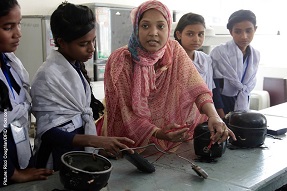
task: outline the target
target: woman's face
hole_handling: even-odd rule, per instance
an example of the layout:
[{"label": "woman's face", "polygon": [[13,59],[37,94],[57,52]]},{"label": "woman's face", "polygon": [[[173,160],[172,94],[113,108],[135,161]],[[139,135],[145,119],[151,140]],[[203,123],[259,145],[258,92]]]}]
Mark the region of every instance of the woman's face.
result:
[{"label": "woman's face", "polygon": [[20,23],[22,18],[21,15],[20,7],[17,5],[10,10],[9,14],[4,16],[0,17],[0,52],[14,52],[17,48],[19,45],[20,40],[22,33],[21,35],[21,30]]},{"label": "woman's face", "polygon": [[155,9],[151,9],[149,10],[148,10],[144,13],[142,18],[139,23],[139,40],[141,44],[147,51],[151,52],[155,52],[162,48],[166,43],[169,37],[168,30],[168,24],[161,12]]},{"label": "woman's face", "polygon": [[205,35],[205,29],[203,25],[201,24],[191,24],[193,25],[188,25],[184,28],[182,32],[177,31],[176,33],[178,40],[180,38],[182,47],[187,51],[185,52],[193,52],[194,50],[198,50],[202,45],[204,41]]},{"label": "woman's face", "polygon": [[95,50],[95,43],[96,35],[96,31],[97,30],[93,29],[85,35],[80,38],[77,39],[70,42],[66,42],[60,39],[58,39],[59,47],[59,52],[70,62],[72,62],[76,60],[81,62],[85,62],[92,58]]},{"label": "woman's face", "polygon": [[231,31],[230,32],[230,33],[233,38],[233,39],[237,45],[240,49],[240,50],[245,51],[246,47],[250,44],[253,39],[254,35],[256,31],[257,27],[253,27],[255,26],[249,21],[243,21],[238,23],[237,23],[233,26]]}]

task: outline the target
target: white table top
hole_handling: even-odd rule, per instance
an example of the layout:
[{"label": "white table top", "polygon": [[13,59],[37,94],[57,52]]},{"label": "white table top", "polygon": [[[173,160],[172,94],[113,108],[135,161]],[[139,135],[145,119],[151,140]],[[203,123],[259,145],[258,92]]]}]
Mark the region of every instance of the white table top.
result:
[{"label": "white table top", "polygon": [[[214,163],[194,162],[208,173],[208,178],[204,179],[196,175],[188,162],[177,157],[175,154],[163,155],[159,160],[155,161],[160,154],[146,158],[155,165],[156,171],[150,174],[141,173],[130,163],[126,159],[112,160],[113,168],[106,190],[111,191],[200,191],[198,190],[239,191],[247,190],[256,191],[273,191],[287,183],[287,172],[286,151],[287,139],[285,134],[280,136],[281,140],[270,137],[266,137],[264,145],[260,148],[246,149],[231,149],[227,148],[224,154]],[[5,188],[1,188],[2,191],[14,190],[29,191],[51,191],[56,188],[59,189],[64,189],[60,181],[57,172],[46,181],[37,181],[20,184],[11,185]],[[181,148],[176,152],[180,155],[191,160],[195,158],[192,141],[187,143],[183,143]],[[152,152],[152,147],[148,152]],[[270,111],[266,110],[262,113]],[[282,116],[281,120],[285,120]],[[277,123],[280,124],[280,119]]]},{"label": "white table top", "polygon": [[263,109],[259,111],[261,113],[265,115],[272,115],[276,116],[285,117],[287,118],[287,102],[285,103],[279,104],[275,106]]},{"label": "white table top", "polygon": [[[222,157],[218,158],[216,163],[210,163],[196,162],[196,164],[206,171],[209,175],[206,180],[196,175],[189,163],[173,154],[169,155],[165,155],[156,162],[154,162],[158,155],[146,158],[151,162],[153,162],[156,168],[156,172],[149,174],[145,174],[140,172],[130,163],[126,159],[112,160],[113,168],[107,190],[112,191],[124,191],[128,190],[143,191],[155,190],[164,191],[175,191],[179,190],[184,191],[212,190],[227,191],[256,190],[273,191],[287,183],[287,164],[284,150],[286,150],[287,140],[285,134],[282,140],[275,139],[267,137],[264,144],[265,148],[226,150]],[[27,183],[11,185],[5,188],[1,188],[1,190],[45,191],[51,191],[56,188],[63,189],[57,173],[45,181],[36,181]],[[191,159],[194,154],[192,150],[188,149],[188,151],[184,152],[179,151],[181,156]],[[183,149],[189,148],[193,143],[184,143]]]}]

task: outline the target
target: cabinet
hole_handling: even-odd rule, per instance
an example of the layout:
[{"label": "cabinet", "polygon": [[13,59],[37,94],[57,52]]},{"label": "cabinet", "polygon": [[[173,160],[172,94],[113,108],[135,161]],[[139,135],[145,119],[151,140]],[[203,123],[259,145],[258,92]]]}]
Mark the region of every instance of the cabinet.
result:
[{"label": "cabinet", "polygon": [[264,77],[263,82],[263,90],[265,90],[269,92],[270,98],[270,106],[272,106],[277,105],[282,103],[287,102],[287,79],[283,78],[276,78],[268,77]]}]

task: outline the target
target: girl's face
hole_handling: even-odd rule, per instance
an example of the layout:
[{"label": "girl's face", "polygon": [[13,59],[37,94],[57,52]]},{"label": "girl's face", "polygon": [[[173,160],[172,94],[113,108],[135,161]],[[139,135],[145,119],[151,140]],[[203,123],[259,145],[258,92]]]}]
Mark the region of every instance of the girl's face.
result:
[{"label": "girl's face", "polygon": [[14,52],[17,48],[18,47],[21,35],[20,26],[21,18],[22,20],[21,14],[20,7],[17,5],[10,10],[9,14],[4,16],[0,17],[0,52]]},{"label": "girl's face", "polygon": [[140,43],[147,51],[151,52],[155,52],[162,48],[166,43],[168,39],[169,35],[168,32],[168,24],[161,12],[155,9],[152,9],[148,10],[144,13],[142,18],[139,23],[139,39]]},{"label": "girl's face", "polygon": [[256,31],[257,27],[253,27],[255,26],[249,21],[243,21],[235,24],[230,32],[230,33],[233,38],[233,39],[237,45],[240,49],[240,50],[245,51],[246,47],[250,44],[253,39],[254,35]]},{"label": "girl's face", "polygon": [[186,51],[187,52],[192,52],[199,49],[202,45],[204,41],[205,37],[205,29],[203,25],[201,24],[193,24],[191,25],[187,25],[182,32],[178,31],[176,31],[177,38],[181,40],[181,44],[182,46]]},{"label": "girl's face", "polygon": [[85,62],[92,58],[95,50],[95,49],[96,29],[93,29],[90,31],[85,35],[80,38],[77,39],[70,42],[66,42],[61,39],[58,39],[59,47],[59,52],[70,62],[76,61]]}]

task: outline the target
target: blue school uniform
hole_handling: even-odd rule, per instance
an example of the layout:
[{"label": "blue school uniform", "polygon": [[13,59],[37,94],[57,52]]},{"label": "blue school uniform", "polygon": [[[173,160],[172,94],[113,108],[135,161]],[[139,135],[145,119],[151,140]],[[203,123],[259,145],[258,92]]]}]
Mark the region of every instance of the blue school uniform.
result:
[{"label": "blue school uniform", "polygon": [[[224,87],[224,78],[214,78],[214,81],[216,88],[213,89],[213,98],[214,104],[216,109],[223,109],[225,114],[226,114],[235,110],[235,106],[237,98],[237,94],[236,96],[227,96],[221,93]],[[241,79],[241,83],[243,81],[245,76],[248,65],[248,59],[251,53],[250,47],[247,47],[246,52],[246,53],[243,58],[242,62],[243,66],[243,75]],[[249,101],[249,97],[248,95],[248,99]]]},{"label": "blue school uniform", "polygon": [[[13,109],[18,110],[23,113],[27,112],[25,108],[17,107],[17,104],[22,104],[26,99],[25,95],[22,90],[23,88],[21,81],[23,77],[19,77],[17,72],[13,68],[10,64],[17,64],[21,66],[20,68],[21,70],[22,65],[19,60],[19,63],[12,63],[13,61],[9,59],[9,57],[3,53],[0,53],[1,66],[0,75],[1,90],[0,109],[1,122],[0,143],[1,147],[0,152],[1,161],[0,159],[0,165],[3,170],[0,174],[0,181],[1,179],[0,187],[8,185],[12,183],[10,179],[14,173],[15,169],[20,169],[28,167],[32,167],[34,163],[33,158],[28,157],[27,161],[22,162],[18,157],[19,149],[16,143],[20,139],[15,139],[13,135],[11,124],[10,122],[16,120],[10,118],[17,117],[21,117],[21,114],[12,111]],[[20,140],[26,142],[30,140],[27,133],[27,129],[23,126],[23,134],[26,139]],[[26,153],[28,153],[28,156],[32,156],[32,151],[30,145],[26,147]],[[21,71],[26,74],[25,70]],[[14,53],[10,53],[14,57]]]}]

